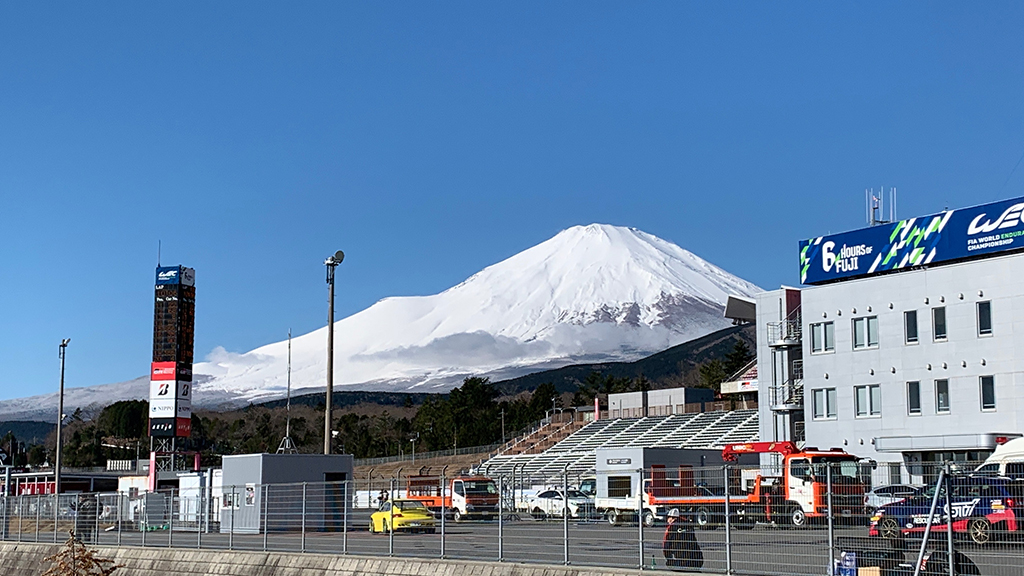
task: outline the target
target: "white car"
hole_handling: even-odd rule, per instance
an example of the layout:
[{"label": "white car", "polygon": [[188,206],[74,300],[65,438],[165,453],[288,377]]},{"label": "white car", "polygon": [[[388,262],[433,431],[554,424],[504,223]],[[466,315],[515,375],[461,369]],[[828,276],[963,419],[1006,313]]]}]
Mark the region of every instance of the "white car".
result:
[{"label": "white car", "polygon": [[901,501],[916,495],[921,491],[922,487],[896,484],[877,488],[865,494],[864,501],[866,507],[870,512],[885,505]]},{"label": "white car", "polygon": [[[528,500],[528,510],[535,518],[556,517],[562,517],[565,509],[565,501],[561,490],[545,490]],[[593,516],[595,508],[593,499],[576,490],[569,490],[568,506],[569,516],[573,518],[587,518]]]}]

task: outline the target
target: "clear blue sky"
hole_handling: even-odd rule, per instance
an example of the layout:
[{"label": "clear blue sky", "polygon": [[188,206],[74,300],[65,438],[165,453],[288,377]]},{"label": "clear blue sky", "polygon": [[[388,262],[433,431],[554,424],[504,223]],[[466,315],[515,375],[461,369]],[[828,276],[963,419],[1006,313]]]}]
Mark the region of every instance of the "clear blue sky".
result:
[{"label": "clear blue sky", "polygon": [[161,239],[164,262],[197,268],[197,358],[220,346],[237,353],[324,325],[326,314],[323,258],[340,247],[349,255],[339,271],[338,316],[351,314],[386,296],[435,293],[572,225],[600,222],[634,226],[670,240],[765,288],[797,281],[797,239],[862,226],[864,188],[898,185],[903,216],[1024,194],[1024,115],[1024,4],[1009,3],[387,2],[5,3],[0,14],[0,399],[42,393],[57,388],[59,340],[69,336],[68,386],[115,382],[146,374],[151,353],[153,268]]}]

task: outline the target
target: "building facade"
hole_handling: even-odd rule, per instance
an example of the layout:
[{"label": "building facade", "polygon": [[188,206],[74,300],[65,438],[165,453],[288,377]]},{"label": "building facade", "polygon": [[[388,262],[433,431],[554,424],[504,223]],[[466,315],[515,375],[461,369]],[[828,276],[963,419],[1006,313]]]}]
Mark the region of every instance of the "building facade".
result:
[{"label": "building facade", "polygon": [[[756,303],[761,434],[763,440],[793,440],[821,448],[839,448],[880,463],[905,464],[891,467],[895,481],[898,470],[913,470],[913,463],[983,460],[997,445],[1024,433],[1024,283],[1017,281],[1024,273],[1024,254],[1006,242],[1008,250],[955,258],[946,263],[921,260],[928,252],[915,252],[917,265],[898,270],[870,271],[799,288],[785,288],[760,294]],[[986,213],[975,207],[969,229],[981,229],[986,222],[1005,222],[1009,209]],[[891,248],[876,251],[880,256],[903,247],[898,242],[902,221],[889,234]],[[874,256],[869,242],[856,247],[866,259]],[[934,216],[945,225],[952,211]],[[803,274],[815,261],[801,260]],[[941,226],[928,226],[929,230],[941,232]],[[982,245],[968,238],[965,245]]]}]

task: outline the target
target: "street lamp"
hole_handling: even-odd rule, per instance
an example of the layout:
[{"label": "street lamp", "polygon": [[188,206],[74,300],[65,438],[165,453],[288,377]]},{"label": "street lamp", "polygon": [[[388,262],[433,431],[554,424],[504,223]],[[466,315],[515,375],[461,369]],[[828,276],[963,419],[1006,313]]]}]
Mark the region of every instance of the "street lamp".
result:
[{"label": "street lamp", "polygon": [[324,445],[324,454],[332,454],[332,436],[331,432],[332,414],[333,379],[334,313],[335,276],[335,269],[344,260],[344,254],[340,249],[332,256],[327,258],[324,263],[327,269],[327,276],[326,280],[329,286],[328,305],[327,361],[326,395],[325,410]]},{"label": "street lamp", "polygon": [[420,438],[420,434],[421,433],[417,432],[414,437],[411,437],[410,440],[412,444],[412,462],[414,466],[415,464],[415,445],[416,441]]},{"label": "street lamp", "polygon": [[70,338],[66,338],[61,341],[59,348],[60,366],[60,380],[57,427],[56,432],[55,476],[54,489],[54,494],[60,494],[62,451],[62,424],[64,416],[64,387],[66,347],[70,342]]}]

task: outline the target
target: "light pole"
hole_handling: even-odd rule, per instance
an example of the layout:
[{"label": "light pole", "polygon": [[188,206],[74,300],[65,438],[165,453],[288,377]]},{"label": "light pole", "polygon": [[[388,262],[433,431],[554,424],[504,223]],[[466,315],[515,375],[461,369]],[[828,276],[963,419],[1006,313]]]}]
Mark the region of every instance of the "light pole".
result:
[{"label": "light pole", "polygon": [[410,440],[412,444],[412,462],[414,466],[415,464],[415,445],[416,441],[420,438],[420,434],[418,431],[415,436],[411,438],[410,439]]},{"label": "light pole", "polygon": [[66,348],[70,341],[70,338],[66,338],[61,341],[59,348],[60,365],[60,382],[58,408],[58,416],[56,432],[56,446],[55,465],[54,469],[55,473],[54,491],[55,495],[60,493],[61,472],[62,458],[62,426],[64,407],[64,390],[65,362]]},{"label": "light pole", "polygon": [[332,454],[332,412],[333,378],[334,312],[335,276],[335,268],[344,260],[344,254],[340,249],[332,256],[327,258],[324,263],[327,269],[327,282],[329,287],[328,304],[327,364],[324,440],[324,454]]}]

